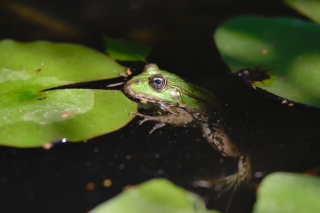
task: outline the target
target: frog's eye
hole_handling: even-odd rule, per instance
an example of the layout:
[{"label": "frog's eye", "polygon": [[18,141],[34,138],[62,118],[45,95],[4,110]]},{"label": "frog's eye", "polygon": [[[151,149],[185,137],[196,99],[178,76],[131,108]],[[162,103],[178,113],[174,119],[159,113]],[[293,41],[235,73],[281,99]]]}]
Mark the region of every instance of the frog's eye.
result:
[{"label": "frog's eye", "polygon": [[159,91],[160,91],[166,88],[167,82],[167,80],[164,76],[160,74],[156,74],[149,78],[149,84],[154,90]]}]

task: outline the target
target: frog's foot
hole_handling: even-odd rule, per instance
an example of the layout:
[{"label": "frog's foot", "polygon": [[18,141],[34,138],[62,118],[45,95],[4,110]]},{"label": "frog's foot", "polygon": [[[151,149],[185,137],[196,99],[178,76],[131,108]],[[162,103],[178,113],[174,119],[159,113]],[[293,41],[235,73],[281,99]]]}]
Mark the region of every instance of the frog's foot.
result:
[{"label": "frog's foot", "polygon": [[140,125],[142,125],[144,122],[152,120],[155,120],[154,117],[146,115],[139,113],[132,112],[129,114],[131,114],[144,118],[137,123]]},{"label": "frog's foot", "polygon": [[[158,121],[158,118],[151,116],[146,115],[139,113],[130,113],[135,115],[143,118],[143,120],[139,121],[139,125],[140,125],[147,121]],[[160,128],[161,128],[167,124],[165,123],[156,123],[152,129],[150,130],[149,134],[151,134],[156,130]]]},{"label": "frog's foot", "polygon": [[250,156],[246,155],[248,156],[240,156],[238,164],[238,172],[232,175],[222,178],[218,181],[222,186],[226,186],[227,187],[223,189],[223,192],[226,192],[233,188],[233,192],[237,191],[238,188],[243,184],[248,184],[249,180],[250,181],[252,173],[251,169],[251,165]]}]

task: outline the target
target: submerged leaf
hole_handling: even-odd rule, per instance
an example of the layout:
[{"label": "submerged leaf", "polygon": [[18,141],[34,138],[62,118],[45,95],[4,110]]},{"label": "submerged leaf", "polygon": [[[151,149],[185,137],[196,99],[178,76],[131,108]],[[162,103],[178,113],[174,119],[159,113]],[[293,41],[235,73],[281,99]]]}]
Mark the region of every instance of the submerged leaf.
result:
[{"label": "submerged leaf", "polygon": [[318,23],[320,23],[320,0],[284,0],[284,2],[301,13],[305,15],[314,21]]},{"label": "submerged leaf", "polygon": [[104,39],[106,43],[107,49],[106,47],[106,52],[113,58],[120,61],[143,61],[145,62],[148,55],[150,54],[151,50],[149,46],[141,44],[136,42],[128,41],[122,41],[108,37],[104,37]]},{"label": "submerged leaf", "polygon": [[[320,26],[312,23],[289,18],[275,18],[251,17],[241,17],[230,21],[219,27],[215,33],[214,37],[222,58],[235,73],[241,70],[240,74],[246,77],[254,87],[258,87],[282,98],[282,103],[292,105],[291,101],[298,102],[316,107],[320,107],[320,87],[318,86],[320,83],[320,41],[318,38],[320,34]],[[250,72],[257,76],[256,82],[254,77],[248,78]],[[267,77],[261,78],[260,73]]]},{"label": "submerged leaf", "polygon": [[277,172],[267,176],[262,182],[258,190],[258,195],[257,201],[254,207],[254,213],[281,213],[285,212],[296,213],[302,213],[300,212],[309,213],[320,212],[320,204],[319,200],[320,194],[320,178],[314,177],[298,174]]},{"label": "submerged leaf", "polygon": [[112,199],[95,207],[90,213],[106,213],[104,212],[121,213],[127,212],[134,213],[181,213],[219,213],[216,211],[206,209],[202,199],[198,196],[172,184],[172,183],[167,180],[163,179],[154,179],[128,189],[119,195]]},{"label": "submerged leaf", "polygon": [[91,49],[78,45],[46,42],[42,41],[26,43],[21,43],[9,40],[5,40],[0,43],[0,94],[1,98],[0,107],[0,144],[9,146],[22,147],[38,147],[44,144],[65,138],[70,141],[79,141],[87,139],[119,129],[130,121],[135,116],[130,116],[129,113],[138,111],[135,103],[129,100],[119,91],[79,89],[65,89],[42,91],[50,88],[75,83],[79,81],[88,81],[118,77],[120,73],[124,73],[125,69],[108,57]]}]

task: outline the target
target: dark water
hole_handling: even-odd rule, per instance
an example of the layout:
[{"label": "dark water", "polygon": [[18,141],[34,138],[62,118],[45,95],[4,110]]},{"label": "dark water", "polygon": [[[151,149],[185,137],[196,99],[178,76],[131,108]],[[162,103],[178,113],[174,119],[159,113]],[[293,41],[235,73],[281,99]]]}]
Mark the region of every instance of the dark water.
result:
[{"label": "dark water", "polygon": [[[228,128],[236,142],[245,146],[252,156],[253,172],[261,172],[265,174],[276,171],[288,171],[301,172],[320,165],[319,154],[320,150],[319,135],[320,113],[302,108],[286,107],[247,87],[240,79],[228,75],[228,70],[220,58],[212,39],[213,32],[224,21],[242,15],[283,16],[302,17],[278,1],[263,0],[259,1],[205,0],[178,0],[174,1],[138,0],[111,0],[69,1],[46,1],[34,0],[14,1],[24,5],[7,6],[0,0],[0,39],[9,38],[24,41],[43,39],[79,43],[100,50],[105,49],[100,35],[104,34],[115,37],[134,40],[149,44],[152,48],[152,53],[148,60],[158,64],[160,68],[168,70],[202,85],[213,92],[230,113]],[[222,173],[230,174],[236,171],[237,159],[224,159],[209,146],[199,130],[193,129],[166,127],[149,135],[151,124],[137,125],[138,118],[120,131],[91,140],[86,143],[65,144],[57,145],[48,151],[43,149],[23,149],[0,147],[0,212],[84,212],[121,192],[124,187],[130,184],[137,184],[155,177],[164,177],[183,187],[204,197],[209,207],[223,211],[229,199],[229,194],[218,197],[214,189],[194,187],[193,180],[216,177]],[[254,177],[251,184],[236,193],[229,212],[251,212],[255,197],[255,187],[261,179]],[[56,23],[67,25],[65,30],[55,30]],[[102,183],[106,179],[112,180],[111,187],[105,188]],[[85,188],[90,182],[95,184],[95,189],[90,191]],[[28,13],[12,8],[29,8]],[[40,22],[44,16],[49,18],[49,22]]]}]

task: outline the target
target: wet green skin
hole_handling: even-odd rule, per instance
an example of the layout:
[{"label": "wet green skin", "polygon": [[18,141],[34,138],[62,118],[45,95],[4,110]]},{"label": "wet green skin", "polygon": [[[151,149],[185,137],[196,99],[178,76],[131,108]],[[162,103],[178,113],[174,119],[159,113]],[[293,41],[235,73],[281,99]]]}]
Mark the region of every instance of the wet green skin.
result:
[{"label": "wet green skin", "polygon": [[[133,79],[126,84],[125,88],[127,93],[138,99],[147,100],[150,102],[164,103],[168,105],[177,105],[182,104],[191,108],[192,110],[197,111],[206,110],[208,105],[212,104],[212,105],[216,102],[215,98],[211,93],[196,86],[188,83],[184,80],[178,76],[169,72],[161,70],[155,65],[151,63],[144,71],[144,72],[137,76],[133,77]],[[150,77],[156,74],[162,74],[167,78],[168,82],[167,88],[161,91],[155,91],[149,84],[149,77]],[[129,90],[132,91],[130,94]]]},{"label": "wet green skin", "polygon": [[[239,157],[238,172],[235,174],[225,178],[224,180],[228,185],[237,187],[240,183],[248,181],[251,177],[251,166],[249,156],[244,156],[233,143],[229,137],[219,125],[221,107],[213,94],[197,86],[193,85],[176,75],[166,71],[161,70],[154,64],[148,64],[140,75],[134,77],[124,85],[124,90],[126,94],[140,101],[139,108],[143,108],[149,111],[148,115],[139,113],[135,115],[145,118],[139,123],[141,124],[147,121],[155,121],[157,125],[149,132],[151,133],[155,130],[167,124],[178,126],[191,126],[200,128],[208,142],[219,152],[223,155],[229,157]],[[157,85],[153,79],[158,79],[158,75],[165,79],[166,84],[160,88],[155,88]]]}]

